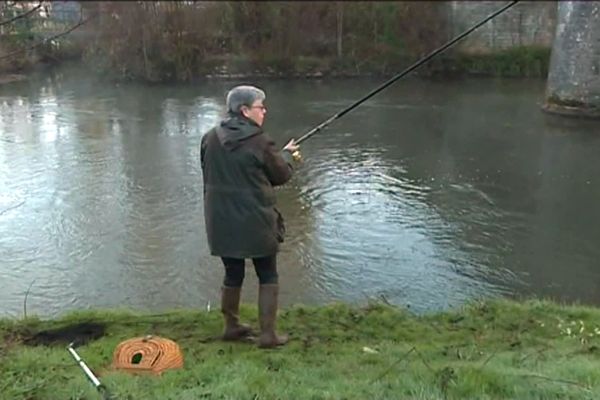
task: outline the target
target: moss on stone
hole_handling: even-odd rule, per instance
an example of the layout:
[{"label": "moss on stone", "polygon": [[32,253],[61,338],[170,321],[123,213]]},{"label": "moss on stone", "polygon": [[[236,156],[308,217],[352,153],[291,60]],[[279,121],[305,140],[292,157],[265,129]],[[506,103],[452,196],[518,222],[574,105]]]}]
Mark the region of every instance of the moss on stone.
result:
[{"label": "moss on stone", "polygon": [[575,108],[588,109],[596,109],[600,111],[597,107],[591,104],[583,102],[582,101],[570,98],[562,98],[554,94],[547,98],[547,103],[559,106]]}]

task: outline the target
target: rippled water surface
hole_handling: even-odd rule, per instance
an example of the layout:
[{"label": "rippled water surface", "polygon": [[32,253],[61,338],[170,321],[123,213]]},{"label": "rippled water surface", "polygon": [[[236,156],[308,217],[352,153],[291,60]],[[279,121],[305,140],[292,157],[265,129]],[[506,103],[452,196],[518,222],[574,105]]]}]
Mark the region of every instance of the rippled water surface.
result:
[{"label": "rippled water surface", "polygon": [[[336,301],[361,302],[374,297],[409,306],[418,312],[445,309],[479,297],[529,295],[598,304],[600,277],[600,123],[589,121],[565,120],[540,112],[545,82],[483,79],[439,82],[410,79],[395,84],[302,145],[304,162],[290,183],[277,191],[280,208],[287,220],[288,236],[279,258],[283,305]],[[204,230],[199,145],[202,134],[220,119],[226,90],[241,81],[174,86],[115,85],[101,82],[78,70],[64,69],[51,74],[33,76],[29,81],[0,86],[0,315],[22,315],[25,295],[29,314],[56,315],[73,309],[120,306],[143,310],[160,310],[181,307],[216,307],[222,272],[219,260],[209,255]],[[365,79],[328,81],[257,81],[267,92],[267,131],[282,145],[369,92],[381,82]],[[244,301],[256,300],[256,279],[248,269]]]}]

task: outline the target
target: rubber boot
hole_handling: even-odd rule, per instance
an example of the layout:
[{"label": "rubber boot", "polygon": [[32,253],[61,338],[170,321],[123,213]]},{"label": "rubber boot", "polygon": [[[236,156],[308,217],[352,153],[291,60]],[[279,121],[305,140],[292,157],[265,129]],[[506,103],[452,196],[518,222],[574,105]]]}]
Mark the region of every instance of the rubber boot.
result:
[{"label": "rubber boot", "polygon": [[250,326],[239,323],[239,307],[240,303],[241,287],[231,287],[223,286],[221,289],[221,311],[224,316],[225,327],[222,339],[227,341],[238,340],[242,340],[253,334]]},{"label": "rubber boot", "polygon": [[275,331],[278,306],[278,298],[279,284],[264,284],[259,286],[259,297],[258,301],[259,311],[260,335],[258,341],[258,347],[263,348],[271,348],[286,344],[289,340],[287,335],[278,335]]}]

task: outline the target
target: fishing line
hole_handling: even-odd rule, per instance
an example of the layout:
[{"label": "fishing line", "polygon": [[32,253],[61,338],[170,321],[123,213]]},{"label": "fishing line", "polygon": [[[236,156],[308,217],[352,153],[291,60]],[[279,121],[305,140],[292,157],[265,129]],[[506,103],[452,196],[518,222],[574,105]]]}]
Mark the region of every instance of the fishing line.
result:
[{"label": "fishing line", "polygon": [[484,24],[509,9],[521,0],[515,0],[490,15],[477,24],[421,59],[416,62],[397,75],[387,81],[356,102],[339,112],[335,114],[312,129],[300,137],[295,143],[299,144],[322,130],[334,121],[340,118],[370,98],[417,68],[470,34]]}]

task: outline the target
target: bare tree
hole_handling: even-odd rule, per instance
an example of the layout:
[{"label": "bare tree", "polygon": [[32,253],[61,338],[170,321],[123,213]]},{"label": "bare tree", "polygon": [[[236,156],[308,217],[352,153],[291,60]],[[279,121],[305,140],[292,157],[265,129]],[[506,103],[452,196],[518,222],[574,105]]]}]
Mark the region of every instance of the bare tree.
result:
[{"label": "bare tree", "polygon": [[44,2],[39,2],[39,4],[30,10],[24,13],[15,16],[5,21],[0,21],[0,27],[14,22],[20,19],[26,18],[42,7],[43,3]]}]

